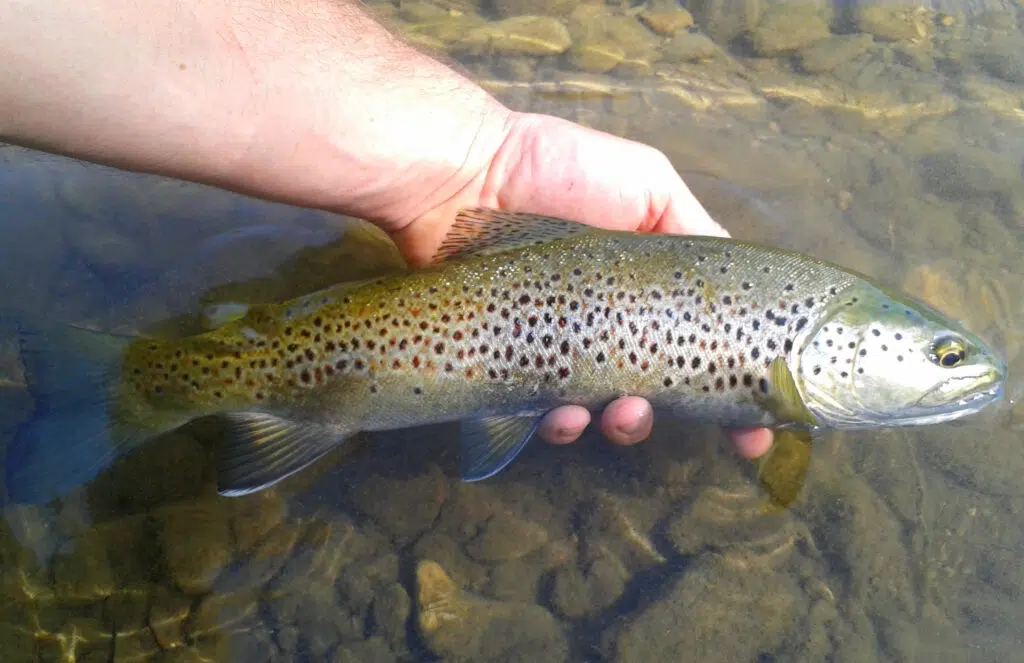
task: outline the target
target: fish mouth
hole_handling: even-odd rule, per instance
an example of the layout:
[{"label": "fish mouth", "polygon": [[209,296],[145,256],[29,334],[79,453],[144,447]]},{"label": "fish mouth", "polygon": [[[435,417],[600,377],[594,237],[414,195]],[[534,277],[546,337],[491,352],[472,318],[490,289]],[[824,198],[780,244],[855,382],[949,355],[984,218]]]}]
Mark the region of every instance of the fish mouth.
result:
[{"label": "fish mouth", "polygon": [[[922,410],[927,413],[920,416],[910,416],[900,421],[908,423],[939,423],[958,419],[975,414],[1003,397],[1005,390],[1004,373],[996,369],[989,369],[978,374],[953,377],[939,383],[925,393],[911,405],[912,409]],[[927,405],[928,399],[938,393],[949,391],[949,385],[965,381],[980,382],[981,386],[965,392],[963,396],[942,406]]]}]

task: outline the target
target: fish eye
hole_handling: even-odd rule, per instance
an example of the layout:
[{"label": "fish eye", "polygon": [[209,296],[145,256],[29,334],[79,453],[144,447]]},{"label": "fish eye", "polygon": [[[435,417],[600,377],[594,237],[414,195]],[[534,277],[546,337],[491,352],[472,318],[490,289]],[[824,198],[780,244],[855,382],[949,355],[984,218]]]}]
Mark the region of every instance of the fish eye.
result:
[{"label": "fish eye", "polygon": [[937,340],[933,345],[930,355],[930,359],[935,363],[945,368],[951,368],[955,367],[964,361],[966,357],[966,349],[963,343],[956,338],[946,337]]}]

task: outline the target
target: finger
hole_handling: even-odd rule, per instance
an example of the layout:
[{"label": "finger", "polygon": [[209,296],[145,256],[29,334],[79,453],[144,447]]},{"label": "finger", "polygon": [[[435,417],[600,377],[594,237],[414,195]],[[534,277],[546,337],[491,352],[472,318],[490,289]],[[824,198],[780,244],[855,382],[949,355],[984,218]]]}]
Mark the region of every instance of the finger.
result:
[{"label": "finger", "polygon": [[770,430],[763,428],[754,428],[752,429],[743,429],[729,432],[734,444],[740,456],[747,459],[754,459],[764,455],[771,448],[773,441],[773,435]]},{"label": "finger", "polygon": [[607,406],[602,414],[601,427],[603,434],[614,443],[624,445],[631,445],[642,441],[650,435],[653,422],[653,412],[649,403],[644,399],[636,397],[624,397],[612,402]]},{"label": "finger", "polygon": [[590,413],[583,407],[572,405],[558,407],[546,415],[538,428],[538,435],[547,442],[553,444],[567,444],[573,442],[579,437],[590,422]]}]

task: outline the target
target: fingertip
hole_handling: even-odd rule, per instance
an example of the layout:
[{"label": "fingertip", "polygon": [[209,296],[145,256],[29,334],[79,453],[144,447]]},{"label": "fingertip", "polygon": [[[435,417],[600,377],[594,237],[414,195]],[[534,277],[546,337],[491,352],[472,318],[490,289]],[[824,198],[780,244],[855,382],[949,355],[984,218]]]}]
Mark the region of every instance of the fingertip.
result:
[{"label": "fingertip", "polygon": [[538,428],[537,434],[548,443],[558,445],[573,443],[583,432],[590,423],[590,414],[583,406],[569,405],[557,408],[548,413],[543,419]]},{"label": "fingertip", "polygon": [[603,434],[614,443],[622,445],[633,445],[646,439],[651,433],[653,422],[653,412],[650,405],[645,399],[637,397],[624,397],[612,402],[606,407],[602,415],[601,425]]},{"label": "fingertip", "polygon": [[763,428],[752,428],[732,431],[731,436],[736,449],[740,456],[749,460],[759,458],[769,451],[773,442],[773,435],[770,430]]}]

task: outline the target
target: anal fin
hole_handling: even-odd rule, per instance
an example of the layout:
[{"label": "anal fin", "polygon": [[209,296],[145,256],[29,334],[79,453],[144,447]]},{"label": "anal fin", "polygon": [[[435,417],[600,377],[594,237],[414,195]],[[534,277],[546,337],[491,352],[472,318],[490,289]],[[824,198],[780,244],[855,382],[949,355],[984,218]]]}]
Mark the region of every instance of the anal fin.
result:
[{"label": "anal fin", "polygon": [[240,496],[260,491],[273,485],[308,466],[340,444],[346,436],[330,426],[316,423],[298,422],[259,412],[241,412],[222,415],[227,424],[226,437],[218,448],[217,467],[217,482],[219,495]]},{"label": "anal fin", "polygon": [[507,416],[463,421],[462,426],[462,451],[461,474],[463,480],[469,482],[479,481],[493,476],[501,471],[520,453],[537,429],[541,417],[531,415],[527,416]]}]

